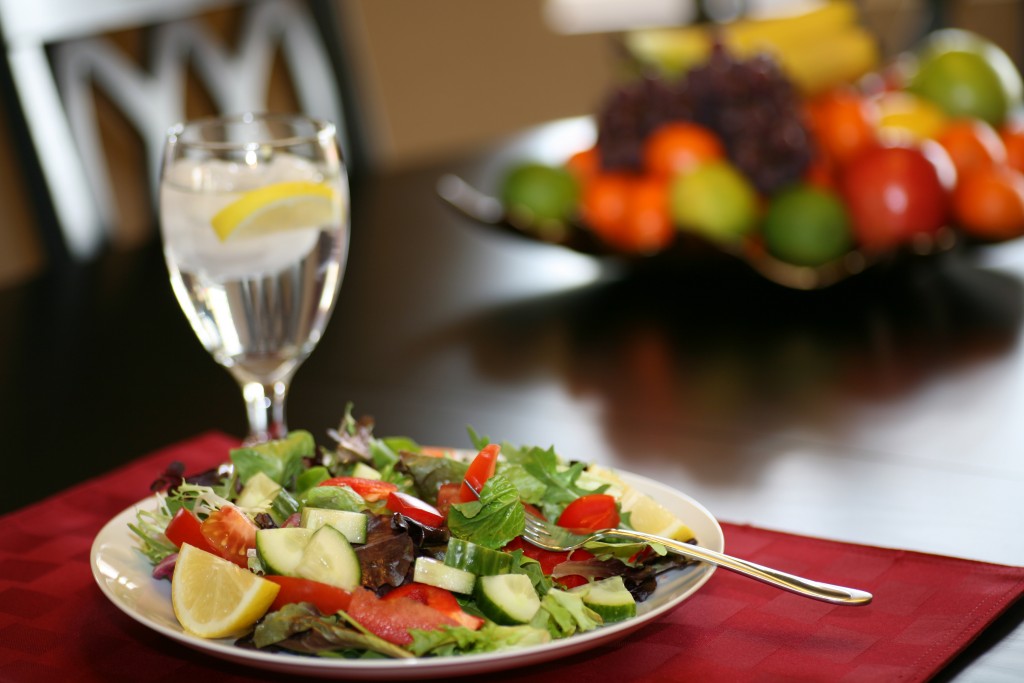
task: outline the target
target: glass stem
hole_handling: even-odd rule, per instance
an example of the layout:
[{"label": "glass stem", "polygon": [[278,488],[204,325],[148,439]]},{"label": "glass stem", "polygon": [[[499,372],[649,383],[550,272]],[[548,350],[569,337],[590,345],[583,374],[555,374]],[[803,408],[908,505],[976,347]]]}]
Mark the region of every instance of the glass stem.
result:
[{"label": "glass stem", "polygon": [[245,382],[242,387],[249,424],[249,434],[244,443],[249,445],[283,437],[287,434],[285,418],[285,402],[288,385],[283,379],[269,384],[263,384],[259,382]]}]

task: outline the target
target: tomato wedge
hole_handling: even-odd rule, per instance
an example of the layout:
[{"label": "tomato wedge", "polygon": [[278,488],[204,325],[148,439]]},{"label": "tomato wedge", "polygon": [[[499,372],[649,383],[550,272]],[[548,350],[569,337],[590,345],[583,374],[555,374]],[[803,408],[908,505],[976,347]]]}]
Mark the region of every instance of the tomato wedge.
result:
[{"label": "tomato wedge", "polygon": [[454,503],[461,502],[461,491],[462,483],[443,483],[439,489],[437,496],[437,509],[443,516],[447,517],[450,506]]},{"label": "tomato wedge", "polygon": [[342,610],[347,610],[352,598],[351,593],[340,588],[305,578],[275,575],[265,575],[264,578],[280,586],[279,591],[269,610],[274,611],[281,609],[284,605],[303,602],[312,603],[322,614],[329,615]]},{"label": "tomato wedge", "polygon": [[255,548],[257,527],[240,509],[232,505],[226,505],[212,513],[201,523],[201,533],[213,548],[214,553],[243,567],[248,567],[247,550]]},{"label": "tomato wedge", "polygon": [[353,592],[347,613],[366,629],[389,642],[400,645],[409,645],[413,639],[409,632],[412,629],[435,630],[445,625],[456,626],[458,622],[436,609],[413,599],[401,596],[388,600],[380,599],[370,590],[358,586]]},{"label": "tomato wedge", "polygon": [[460,502],[470,502],[479,499],[479,493],[488,479],[494,474],[500,449],[500,444],[488,444],[475,456],[468,469],[460,490]]},{"label": "tomato wedge", "polygon": [[317,486],[347,486],[352,489],[367,501],[372,502],[386,499],[391,492],[398,490],[398,485],[380,480],[357,477],[342,476],[331,478],[322,482]]},{"label": "tomato wedge", "polygon": [[215,555],[220,555],[217,551],[202,533],[202,523],[192,511],[183,507],[174,516],[165,531],[165,535],[170,542],[180,549],[182,544],[186,543]]},{"label": "tomato wedge", "polygon": [[[544,574],[550,576],[558,565],[569,560],[582,561],[593,558],[593,554],[586,550],[582,549],[560,552],[543,549],[526,542],[522,537],[516,537],[502,549],[507,552],[522,550],[525,556],[535,560],[539,563]],[[587,583],[587,579],[583,576],[569,575],[554,579],[566,589]]]},{"label": "tomato wedge", "polygon": [[589,494],[576,499],[565,508],[556,523],[564,528],[588,530],[588,531],[618,527],[620,518],[614,497],[606,494]]},{"label": "tomato wedge", "polygon": [[399,587],[387,594],[383,599],[387,601],[407,598],[426,605],[439,611],[454,620],[460,625],[475,630],[479,629],[484,623],[484,619],[469,614],[463,611],[456,598],[450,591],[437,587],[420,583],[410,583]]},{"label": "tomato wedge", "polygon": [[400,514],[426,526],[433,527],[442,527],[446,517],[436,508],[414,496],[398,491],[394,491],[389,494],[387,501],[387,508],[393,512]]}]

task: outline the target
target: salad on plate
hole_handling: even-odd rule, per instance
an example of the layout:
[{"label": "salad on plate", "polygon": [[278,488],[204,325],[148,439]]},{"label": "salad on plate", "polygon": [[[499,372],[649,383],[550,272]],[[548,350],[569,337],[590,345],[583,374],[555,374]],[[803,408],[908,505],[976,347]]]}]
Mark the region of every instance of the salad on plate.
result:
[{"label": "salad on plate", "polygon": [[621,526],[685,541],[694,539],[692,530],[665,507],[608,468],[563,460],[553,449],[494,443],[470,430],[474,452],[424,447],[405,437],[375,437],[371,419],[356,420],[348,408],[330,447],[318,447],[309,432],[296,430],[283,439],[231,450],[229,463],[187,478],[174,466],[155,484],[157,505],[139,509],[129,526],[156,579],[170,581],[173,612],[185,633],[203,639],[231,638],[242,649],[348,659],[395,659],[492,653],[548,643],[635,618],[638,606],[655,592],[659,575],[693,562],[654,544],[603,540],[570,552],[543,551],[522,539],[526,510],[577,531]]}]

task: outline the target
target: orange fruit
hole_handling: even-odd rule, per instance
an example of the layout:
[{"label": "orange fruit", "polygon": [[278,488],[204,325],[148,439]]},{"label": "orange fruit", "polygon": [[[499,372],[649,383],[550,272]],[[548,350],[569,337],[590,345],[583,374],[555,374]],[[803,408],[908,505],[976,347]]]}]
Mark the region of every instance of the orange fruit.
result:
[{"label": "orange fruit", "polygon": [[654,130],[644,142],[643,157],[644,169],[650,174],[667,177],[680,172],[685,172],[704,162],[723,158],[725,154],[724,146],[716,134],[709,129],[698,124],[682,121],[675,121],[663,125]]},{"label": "orange fruit", "polygon": [[1004,163],[1006,159],[1006,148],[997,131],[989,124],[979,119],[964,118],[951,121],[935,139],[946,149],[956,169],[958,178],[963,178],[979,170]]},{"label": "orange fruit", "polygon": [[1024,235],[1024,174],[1004,166],[994,166],[976,172],[961,180],[952,194],[952,206],[954,217],[962,229],[969,234],[986,240],[1001,241]]}]

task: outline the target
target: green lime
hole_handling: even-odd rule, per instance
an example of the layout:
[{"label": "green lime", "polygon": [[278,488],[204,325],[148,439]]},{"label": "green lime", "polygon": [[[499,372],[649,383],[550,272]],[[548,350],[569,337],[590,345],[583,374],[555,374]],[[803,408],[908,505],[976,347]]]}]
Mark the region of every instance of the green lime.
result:
[{"label": "green lime", "polygon": [[979,118],[997,127],[1003,123],[1007,114],[1009,102],[1008,95],[998,72],[984,56],[976,52],[953,50],[934,55],[923,60],[909,87],[911,91],[936,103],[950,116]]},{"label": "green lime", "polygon": [[840,257],[852,247],[850,222],[844,205],[837,195],[829,191],[806,185],[801,185],[778,193],[770,203],[763,222],[762,231],[767,250],[778,259],[792,264],[806,266],[817,266]]},{"label": "green lime", "polygon": [[669,189],[670,214],[678,229],[692,231],[718,242],[734,242],[753,230],[758,214],[758,195],[750,181],[734,166],[726,161],[711,161],[673,177]]},{"label": "green lime", "polygon": [[546,221],[568,221],[576,210],[580,192],[578,182],[568,170],[536,163],[525,163],[512,168],[505,177],[501,187],[501,198],[509,214],[527,225],[542,223]]}]

